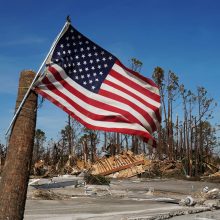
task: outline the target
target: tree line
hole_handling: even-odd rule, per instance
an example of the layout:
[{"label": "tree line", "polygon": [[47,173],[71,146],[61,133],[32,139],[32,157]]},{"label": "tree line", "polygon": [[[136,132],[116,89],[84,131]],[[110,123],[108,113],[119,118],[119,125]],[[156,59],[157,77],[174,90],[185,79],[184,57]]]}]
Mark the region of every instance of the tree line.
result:
[{"label": "tree line", "polygon": [[210,124],[213,118],[213,112],[217,104],[214,99],[209,97],[206,89],[199,85],[194,92],[186,88],[184,84],[181,84],[178,77],[174,72],[170,71],[166,74],[161,67],[155,67],[153,74],[153,78],[159,87],[161,95],[161,99],[163,116],[163,121],[157,134],[158,144],[157,154],[159,159],[161,159],[165,157],[171,160],[181,160],[185,166],[186,173],[190,176],[197,176],[205,171],[205,168],[212,165],[216,149],[219,145],[216,133],[219,126]]}]

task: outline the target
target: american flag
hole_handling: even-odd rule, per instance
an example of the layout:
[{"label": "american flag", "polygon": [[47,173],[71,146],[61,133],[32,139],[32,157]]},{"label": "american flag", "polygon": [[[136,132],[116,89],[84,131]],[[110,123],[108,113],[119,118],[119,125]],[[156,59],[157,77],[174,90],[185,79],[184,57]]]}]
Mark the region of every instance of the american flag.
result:
[{"label": "american flag", "polygon": [[149,144],[154,145],[155,141],[151,134],[157,129],[161,120],[160,109],[160,97],[158,88],[153,81],[127,68],[113,55],[93,42],[82,34],[69,24],[62,36],[58,41],[51,55],[45,72],[35,85],[35,91],[52,102],[88,128],[112,132],[118,132],[127,134],[140,136]]}]

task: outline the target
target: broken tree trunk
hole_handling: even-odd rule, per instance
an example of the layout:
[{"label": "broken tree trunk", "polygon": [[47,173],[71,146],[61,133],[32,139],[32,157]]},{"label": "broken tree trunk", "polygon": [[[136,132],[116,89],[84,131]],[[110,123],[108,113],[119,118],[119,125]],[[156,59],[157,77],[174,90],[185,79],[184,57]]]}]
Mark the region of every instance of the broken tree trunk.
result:
[{"label": "broken tree trunk", "polygon": [[[29,175],[31,165],[31,161],[33,149],[35,131],[36,121],[37,95],[35,92],[31,91],[26,100],[13,126],[9,142],[9,145],[5,165],[3,169],[2,178],[0,185],[0,219],[3,220],[7,219],[10,220],[19,220],[23,219],[25,206]],[[23,71],[20,76],[19,84],[18,93],[16,104],[16,109],[18,108],[35,75],[35,73],[31,71]]]}]

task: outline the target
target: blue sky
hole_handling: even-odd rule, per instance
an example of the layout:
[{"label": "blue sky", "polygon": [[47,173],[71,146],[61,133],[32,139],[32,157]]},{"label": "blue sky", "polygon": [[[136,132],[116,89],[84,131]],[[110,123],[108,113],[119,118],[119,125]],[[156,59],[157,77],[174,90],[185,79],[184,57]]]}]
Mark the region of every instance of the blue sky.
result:
[{"label": "blue sky", "polygon": [[[0,14],[0,75],[1,79],[0,94],[1,105],[0,112],[0,141],[4,143],[4,134],[13,116],[20,70],[28,69],[37,70],[45,57],[54,39],[64,24],[67,15],[71,15],[72,25],[85,35],[118,57],[125,65],[129,66],[129,59],[135,57],[143,62],[142,74],[150,77],[155,67],[160,66],[167,71],[171,70],[179,75],[180,80],[189,89],[195,90],[197,86],[204,86],[208,91],[210,96],[220,103],[219,92],[220,72],[220,0],[214,0],[129,0],[76,0],[30,1],[24,0],[16,1],[1,1]],[[67,118],[66,114],[48,102],[44,102],[43,107],[39,109],[37,127],[45,131],[48,138],[56,138],[61,128],[65,125]],[[219,105],[215,111],[215,122],[220,123],[220,110]]]}]

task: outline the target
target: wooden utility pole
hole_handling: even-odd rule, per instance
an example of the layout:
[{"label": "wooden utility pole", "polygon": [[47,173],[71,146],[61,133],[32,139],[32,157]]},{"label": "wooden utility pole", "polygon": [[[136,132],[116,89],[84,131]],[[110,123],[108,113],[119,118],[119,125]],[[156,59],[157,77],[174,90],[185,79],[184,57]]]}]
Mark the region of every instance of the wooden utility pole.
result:
[{"label": "wooden utility pole", "polygon": [[[35,92],[31,91],[28,96],[15,121],[11,134],[9,141],[9,145],[6,159],[4,169],[3,167],[2,177],[0,185],[0,220],[19,220],[23,219],[26,199],[27,190],[31,165],[31,161],[33,149],[36,121],[37,99],[37,95]],[[18,93],[16,104],[16,110],[23,99],[24,96],[34,78],[35,73],[31,71],[23,71],[20,76],[19,84]]]}]

